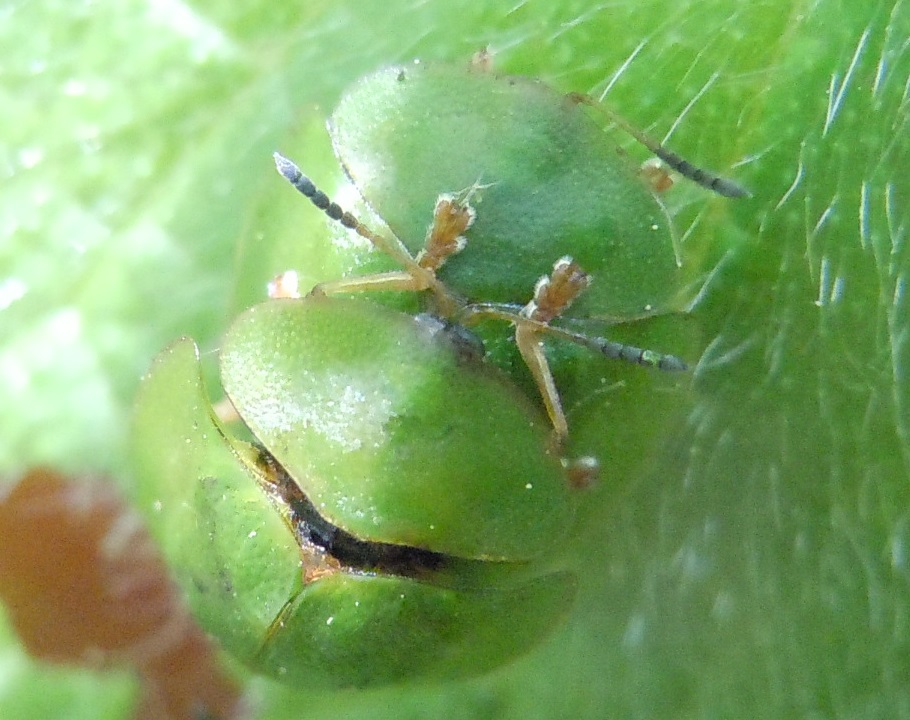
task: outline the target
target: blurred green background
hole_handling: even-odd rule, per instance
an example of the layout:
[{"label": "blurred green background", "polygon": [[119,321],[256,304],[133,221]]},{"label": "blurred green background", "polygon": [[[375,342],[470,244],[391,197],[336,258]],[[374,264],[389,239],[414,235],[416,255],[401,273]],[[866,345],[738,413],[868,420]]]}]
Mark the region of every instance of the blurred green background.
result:
[{"label": "blurred green background", "polygon": [[[262,298],[266,280],[277,272],[309,263],[329,275],[332,261],[302,244],[333,231],[274,174],[270,153],[280,147],[329,191],[341,180],[323,124],[346,85],[382,64],[419,58],[461,61],[489,45],[501,70],[541,77],[560,89],[603,93],[612,106],[693,161],[734,176],[753,190],[754,199],[730,202],[681,184],[670,195],[689,270],[711,279],[690,323],[699,338],[692,377],[669,381],[638,369],[604,371],[624,384],[589,393],[597,402],[578,434],[610,452],[573,550],[582,579],[575,614],[536,653],[486,678],[463,684],[328,695],[298,694],[257,679],[249,685],[251,701],[263,718],[783,718],[910,718],[910,297],[908,293],[910,202],[910,7],[901,0],[619,0],[599,4],[577,0],[321,2],[130,0],[116,2],[0,1],[0,409],[0,471],[6,476],[40,463],[72,471],[106,471],[128,491],[125,445],[132,395],[152,356],[176,335],[191,334],[210,352],[233,314]],[[0,699],[2,717],[53,717],[50,708],[28,710],[27,662],[7,638]],[[81,684],[57,705],[61,716],[86,697]],[[122,703],[106,702],[95,717],[126,718]],[[106,698],[120,677],[97,677],[97,698]]]}]

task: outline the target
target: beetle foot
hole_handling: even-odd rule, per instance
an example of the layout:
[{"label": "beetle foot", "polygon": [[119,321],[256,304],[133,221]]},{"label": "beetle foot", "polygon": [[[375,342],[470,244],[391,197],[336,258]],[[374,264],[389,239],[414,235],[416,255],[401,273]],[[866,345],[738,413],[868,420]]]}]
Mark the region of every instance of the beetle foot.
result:
[{"label": "beetle foot", "polygon": [[547,323],[562,314],[590,284],[591,278],[570,256],[564,256],[555,262],[551,275],[540,278],[535,287],[533,299],[520,311],[523,317],[543,323]]},{"label": "beetle foot", "polygon": [[484,46],[473,54],[470,60],[469,66],[471,70],[482,72],[491,72],[494,68],[494,53],[488,46]]},{"label": "beetle foot", "polygon": [[463,234],[473,223],[477,214],[470,203],[450,194],[442,194],[438,197],[434,210],[434,220],[427,233],[425,248],[417,257],[417,263],[424,269],[435,272],[444,264],[449,257],[461,251],[466,245],[466,239]]},{"label": "beetle foot", "polygon": [[562,459],[562,464],[565,470],[568,483],[573,489],[582,490],[588,489],[594,485],[599,478],[600,464],[598,460],[593,456],[582,456],[571,460],[566,458]]},{"label": "beetle foot", "polygon": [[297,272],[293,270],[289,270],[275,276],[268,284],[267,294],[270,299],[288,298],[295,299],[302,297],[299,291],[299,280]]},{"label": "beetle foot", "polygon": [[653,191],[657,193],[661,193],[667,191],[674,185],[674,180],[669,171],[669,169],[663,161],[656,157],[652,157],[644,161],[640,167],[639,174]]}]

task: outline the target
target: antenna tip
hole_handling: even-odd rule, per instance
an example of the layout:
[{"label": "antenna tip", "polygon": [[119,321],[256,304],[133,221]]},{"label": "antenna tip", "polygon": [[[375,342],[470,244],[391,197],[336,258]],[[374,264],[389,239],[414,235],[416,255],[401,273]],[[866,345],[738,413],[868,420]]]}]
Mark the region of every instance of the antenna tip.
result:
[{"label": "antenna tip", "polygon": [[273,153],[273,157],[277,171],[287,180],[294,184],[301,174],[300,170],[296,164],[276,151]]},{"label": "antenna tip", "polygon": [[660,370],[672,372],[683,372],[688,371],[689,367],[687,363],[679,357],[671,355],[665,355],[659,361],[658,366]]},{"label": "antenna tip", "polygon": [[722,196],[730,198],[749,198],[754,195],[746,188],[734,181],[726,178],[718,178],[712,185],[711,189]]}]

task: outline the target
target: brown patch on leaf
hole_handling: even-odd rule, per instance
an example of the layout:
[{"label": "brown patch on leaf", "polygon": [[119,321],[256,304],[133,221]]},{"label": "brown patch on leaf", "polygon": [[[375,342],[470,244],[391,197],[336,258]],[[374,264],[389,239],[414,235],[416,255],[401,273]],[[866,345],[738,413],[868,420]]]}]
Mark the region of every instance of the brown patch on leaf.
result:
[{"label": "brown patch on leaf", "polygon": [[110,483],[82,478],[69,478],[49,470],[34,470],[12,485],[0,486],[0,596],[28,653],[47,661],[103,667],[128,663],[136,667],[143,689],[138,716],[141,720],[196,720],[200,718],[236,718],[240,716],[239,689],[221,670],[211,644],[189,615],[169,579],[166,568],[139,517],[125,505]]}]

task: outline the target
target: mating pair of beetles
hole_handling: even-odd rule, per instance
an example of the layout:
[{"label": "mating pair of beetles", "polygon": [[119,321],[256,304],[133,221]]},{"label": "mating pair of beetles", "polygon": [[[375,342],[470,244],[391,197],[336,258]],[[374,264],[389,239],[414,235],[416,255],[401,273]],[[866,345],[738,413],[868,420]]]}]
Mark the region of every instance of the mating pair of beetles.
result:
[{"label": "mating pair of beetles", "polygon": [[[498,666],[536,645],[570,608],[576,582],[555,550],[571,525],[579,487],[595,462],[562,458],[570,428],[546,355],[550,343],[572,342],[606,355],[669,370],[685,369],[680,359],[576,331],[573,320],[628,321],[681,308],[678,254],[666,211],[652,189],[605,138],[603,123],[618,124],[678,172],[726,196],[746,195],[739,186],[693,167],[585,96],[563,96],[536,80],[498,75],[479,63],[462,66],[419,64],[384,69],[360,80],[344,95],[329,124],[336,152],[348,175],[386,227],[373,231],[318,190],[293,162],[276,153],[278,172],[331,218],[368,241],[390,260],[390,268],[321,284],[301,299],[287,274],[273,287],[273,299],[246,311],[228,330],[219,352],[221,385],[242,424],[219,417],[205,393],[196,345],[180,339],[158,356],[140,391],[133,434],[137,498],[199,621],[234,656],[254,670],[301,687],[371,686],[417,679],[449,679],[477,674]],[[466,325],[504,320],[538,392],[530,393],[495,366]],[[370,299],[372,290],[409,291],[423,296],[425,313],[406,313]]]}]

